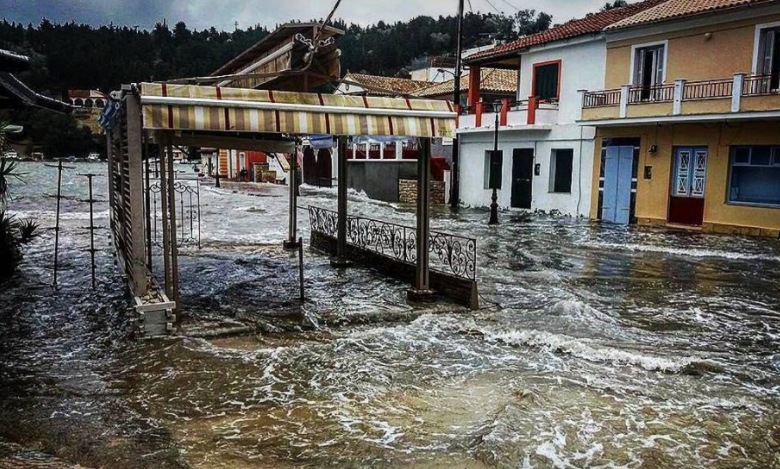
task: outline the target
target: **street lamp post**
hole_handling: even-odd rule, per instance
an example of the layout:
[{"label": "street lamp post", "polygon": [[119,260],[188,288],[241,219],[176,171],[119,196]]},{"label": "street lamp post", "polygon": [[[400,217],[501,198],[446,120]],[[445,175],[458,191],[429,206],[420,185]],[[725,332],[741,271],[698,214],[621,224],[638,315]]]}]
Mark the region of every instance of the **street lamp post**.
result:
[{"label": "street lamp post", "polygon": [[[500,108],[496,104],[494,110],[495,111],[494,140],[493,154],[491,157],[491,163],[490,167],[491,171],[491,180],[494,179],[492,173],[495,169],[494,165],[493,158],[498,158],[498,143],[499,127],[500,119],[499,121]],[[497,191],[497,184],[491,181],[492,190],[491,203],[490,208],[491,210],[488,225],[495,225],[499,224],[498,216]]]}]

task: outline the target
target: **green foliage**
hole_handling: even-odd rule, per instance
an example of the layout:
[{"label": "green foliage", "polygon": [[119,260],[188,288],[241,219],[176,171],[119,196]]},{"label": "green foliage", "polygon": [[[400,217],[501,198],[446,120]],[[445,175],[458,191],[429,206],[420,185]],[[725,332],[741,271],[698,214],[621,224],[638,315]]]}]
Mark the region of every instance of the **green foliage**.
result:
[{"label": "green foliage", "polygon": [[615,8],[624,7],[628,5],[627,1],[625,0],[615,0],[612,2],[606,2],[604,6],[601,9],[601,11],[605,11],[610,10]]},{"label": "green foliage", "polygon": [[0,207],[6,204],[9,197],[10,197],[9,186],[9,180],[14,179],[21,179],[21,174],[18,169],[18,161],[7,159],[3,157],[0,157]]},{"label": "green foliage", "polygon": [[31,219],[25,219],[19,221],[17,225],[19,240],[22,244],[26,244],[36,238],[40,235],[39,224],[35,220]]},{"label": "green foliage", "polygon": [[24,126],[24,136],[36,144],[47,158],[66,158],[72,155],[83,158],[93,151],[98,151],[105,147],[105,140],[96,141],[90,129],[82,124],[71,115],[56,113],[39,109],[30,108],[13,112],[11,115],[14,123]]},{"label": "green foliage", "polygon": [[18,222],[13,216],[5,214],[5,211],[0,209],[0,278],[7,277],[14,273],[22,257],[19,247],[20,240],[18,234]]}]

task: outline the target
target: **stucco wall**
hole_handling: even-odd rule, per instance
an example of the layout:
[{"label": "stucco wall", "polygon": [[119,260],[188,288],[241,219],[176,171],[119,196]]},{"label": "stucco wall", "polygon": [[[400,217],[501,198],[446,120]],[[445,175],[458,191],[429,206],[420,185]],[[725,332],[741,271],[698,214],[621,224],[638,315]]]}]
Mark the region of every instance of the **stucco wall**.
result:
[{"label": "stucco wall", "polygon": [[[618,137],[641,137],[637,191],[636,215],[641,223],[656,224],[665,224],[667,219],[673,162],[673,147],[678,146],[706,146],[708,150],[708,163],[706,181],[704,219],[703,228],[722,231],[719,227],[728,226],[748,228],[740,233],[774,235],[780,228],[780,208],[759,207],[731,204],[727,202],[727,189],[729,177],[730,146],[751,144],[758,145],[780,145],[780,123],[774,122],[740,124],[686,124],[621,128],[617,129],[603,128],[598,130],[594,151],[594,155],[601,155],[601,138]],[[597,188],[601,161],[599,156],[593,164],[592,182]],[[597,218],[598,191],[591,196],[591,217]],[[652,180],[645,180],[643,176],[645,166],[652,166]],[[648,153],[648,148],[654,144],[659,147],[655,154]]]},{"label": "stucco wall", "polygon": [[370,198],[390,202],[399,202],[399,179],[417,179],[417,161],[386,160],[373,162],[369,161],[348,161],[348,187],[360,191],[364,191]]},{"label": "stucco wall", "polygon": [[[554,126],[553,131],[501,131],[499,138],[499,149],[504,151],[502,174],[502,188],[498,193],[498,205],[503,208],[509,208],[511,204],[513,149],[528,148],[535,149],[534,164],[540,164],[540,176],[534,176],[532,186],[532,210],[559,211],[564,214],[588,216],[590,209],[591,179],[593,160],[593,128],[574,125]],[[460,136],[462,157],[460,165],[461,177],[460,197],[463,204],[473,207],[485,207],[490,206],[492,191],[484,188],[484,170],[485,152],[493,149],[493,134],[489,132],[464,134]],[[571,194],[551,193],[550,188],[551,157],[553,149],[573,149],[573,168]],[[581,131],[584,139],[580,141]]]},{"label": "stucco wall", "polygon": [[[652,35],[634,39],[607,43],[606,89],[614,89],[631,82],[630,70],[631,64],[631,46],[641,44],[668,40],[667,58],[666,83],[672,83],[676,79],[685,79],[689,81],[728,78],[737,73],[751,73],[753,69],[753,61],[756,25],[780,21],[780,15],[764,15],[744,20],[703,27]],[[710,38],[705,37],[709,32]]]},{"label": "stucco wall", "polygon": [[562,47],[556,47],[536,49],[522,55],[520,71],[520,84],[518,90],[518,99],[527,99],[532,93],[533,64],[556,60],[561,60],[561,79],[560,88],[561,92],[558,115],[558,123],[564,124],[573,123],[578,119],[581,106],[581,97],[578,90],[585,89],[593,90],[604,88],[604,69],[606,61],[606,46],[604,40],[598,40],[577,44],[572,44]]}]

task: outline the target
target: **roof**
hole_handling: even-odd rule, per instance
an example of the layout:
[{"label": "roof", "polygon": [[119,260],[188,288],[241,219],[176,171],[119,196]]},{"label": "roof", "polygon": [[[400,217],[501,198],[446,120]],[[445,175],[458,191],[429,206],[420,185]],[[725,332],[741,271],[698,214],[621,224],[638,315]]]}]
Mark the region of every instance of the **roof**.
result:
[{"label": "roof", "polygon": [[[264,53],[293,36],[299,32],[316,27],[321,27],[321,23],[288,23],[281,26],[272,32],[212,73],[212,76],[216,76],[229,74],[237,72],[256,60]],[[323,37],[338,36],[344,35],[344,31],[330,26],[325,26]]]},{"label": "roof", "polygon": [[0,71],[5,72],[18,72],[27,70],[30,66],[30,61],[28,57],[21,55],[2,49],[0,49]]},{"label": "roof", "polygon": [[778,3],[777,0],[668,0],[664,2],[610,25],[607,29],[618,29],[648,24],[709,13],[723,10],[739,8],[761,4]]},{"label": "roof", "polygon": [[368,97],[221,87],[149,83],[141,83],[140,90],[144,128],[148,130],[169,130],[182,131],[304,135],[321,134],[349,136],[364,135],[422,137],[452,137],[455,129],[455,114],[449,102],[441,100],[382,97]]},{"label": "roof", "polygon": [[[482,68],[481,75],[480,88],[482,92],[497,93],[515,94],[517,89],[518,75],[517,70],[494,69],[490,68]],[[454,79],[443,82],[434,84],[415,93],[415,96],[424,97],[433,97],[448,96],[454,94]],[[469,79],[468,75],[461,76],[461,89],[466,91],[469,87]]]},{"label": "roof", "polygon": [[68,97],[71,99],[81,98],[84,99],[90,98],[97,99],[107,99],[107,96],[103,93],[97,90],[88,90],[72,89],[68,89]]},{"label": "roof", "polygon": [[363,88],[368,94],[384,96],[398,96],[409,95],[416,91],[431,85],[431,82],[413,80],[405,78],[388,77],[373,75],[361,74],[348,72],[344,79],[348,81],[356,83]]},{"label": "roof", "polygon": [[[646,0],[637,3],[596,13],[581,19],[573,20],[545,31],[522,37],[516,41],[496,46],[496,47],[470,56],[466,59],[466,63],[481,63],[491,59],[502,57],[527,48],[567,39],[590,35],[595,35],[600,33],[609,26],[655,6],[666,0]],[[697,0],[701,2],[706,2],[712,0]]]},{"label": "roof", "polygon": [[49,110],[66,113],[71,112],[73,108],[69,105],[63,102],[42,95],[33,91],[11,73],[4,72],[0,72],[0,108],[11,107],[36,107]]}]

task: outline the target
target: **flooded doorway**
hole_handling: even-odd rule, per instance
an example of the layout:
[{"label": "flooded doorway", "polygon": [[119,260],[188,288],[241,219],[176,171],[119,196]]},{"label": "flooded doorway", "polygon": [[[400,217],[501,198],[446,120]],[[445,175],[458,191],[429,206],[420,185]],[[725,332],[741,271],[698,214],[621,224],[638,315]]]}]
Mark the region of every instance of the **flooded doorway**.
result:
[{"label": "flooded doorway", "polygon": [[702,226],[704,211],[704,197],[706,181],[706,173],[708,152],[706,147],[677,147],[674,152],[674,168],[669,209],[668,220],[671,223],[696,226]]},{"label": "flooded doorway", "polygon": [[534,156],[534,149],[514,149],[513,154],[512,177],[511,207],[518,208],[530,209],[532,201],[532,189]]}]

